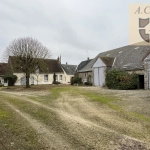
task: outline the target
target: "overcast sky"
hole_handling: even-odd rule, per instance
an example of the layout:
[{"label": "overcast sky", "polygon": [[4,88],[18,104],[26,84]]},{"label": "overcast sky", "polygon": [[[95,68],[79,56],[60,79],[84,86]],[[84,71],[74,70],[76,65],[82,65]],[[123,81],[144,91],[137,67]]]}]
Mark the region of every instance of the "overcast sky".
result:
[{"label": "overcast sky", "polygon": [[149,0],[83,0],[0,0],[0,56],[2,59],[2,56],[7,47],[14,39],[27,36],[32,37],[38,40],[52,52],[54,60],[61,54],[62,59],[62,63],[76,64],[77,65],[82,61],[87,59],[87,57],[93,58],[101,52],[124,46],[129,44],[129,36],[128,32],[129,22],[129,4],[138,3],[145,3],[149,4]]}]

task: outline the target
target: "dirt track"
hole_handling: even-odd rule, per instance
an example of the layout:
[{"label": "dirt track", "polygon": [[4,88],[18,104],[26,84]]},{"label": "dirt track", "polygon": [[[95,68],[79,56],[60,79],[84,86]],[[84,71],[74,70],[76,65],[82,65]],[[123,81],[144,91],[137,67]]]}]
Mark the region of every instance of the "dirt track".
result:
[{"label": "dirt track", "polygon": [[[145,150],[149,149],[148,144],[150,141],[150,133],[146,133],[150,130],[144,130],[144,125],[149,127],[150,127],[150,122],[142,124],[134,120],[132,121],[123,117],[118,111],[108,108],[108,106],[102,104],[91,100],[80,94],[75,94],[68,92],[62,92],[58,99],[52,102],[52,104],[44,104],[41,99],[35,100],[28,96],[37,96],[42,97],[40,93],[10,92],[2,92],[0,93],[6,97],[6,93],[7,93],[7,98],[4,98],[4,103],[14,111],[22,117],[26,122],[28,124],[37,132],[39,141],[43,145],[43,149],[58,149],[62,150],[66,149],[71,150],[75,149],[79,150],[86,149],[94,149],[98,150],[105,149],[114,149],[131,150],[129,149],[138,150]],[[141,108],[139,106],[146,107],[147,111],[142,113],[144,113],[149,116],[150,112],[147,108],[148,108],[150,104],[149,101],[146,105],[141,102],[142,99],[148,102],[150,95],[147,91],[133,91],[129,92],[123,91],[117,92],[119,91],[108,90],[97,88],[80,88],[80,90],[87,90],[96,92],[108,95],[109,94],[115,95],[121,99],[122,97],[124,105],[122,107],[127,110],[135,109],[134,106],[139,107],[138,112]],[[12,100],[5,100],[10,98],[8,97],[14,98],[16,101],[24,103],[25,106],[31,108],[32,112],[29,111],[29,108],[23,108]],[[46,116],[43,120],[32,114],[38,112],[39,110],[43,113],[40,115]],[[138,139],[135,135],[139,135]],[[132,105],[129,105],[129,100]],[[46,91],[45,95],[49,93]]]}]

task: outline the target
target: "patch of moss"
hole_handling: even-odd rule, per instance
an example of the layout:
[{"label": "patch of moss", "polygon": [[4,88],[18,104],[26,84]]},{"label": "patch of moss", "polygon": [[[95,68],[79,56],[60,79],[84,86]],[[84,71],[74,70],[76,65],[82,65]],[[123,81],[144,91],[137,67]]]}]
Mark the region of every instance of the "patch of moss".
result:
[{"label": "patch of moss", "polygon": [[106,105],[115,110],[121,110],[121,107],[120,107],[116,105],[111,103],[116,101],[118,100],[113,97],[105,96],[101,95],[103,96],[101,96],[97,94],[93,93],[81,93],[85,96],[86,96],[91,99],[94,100],[101,102],[101,103]]},{"label": "patch of moss", "polygon": [[150,118],[140,114],[133,112],[128,113],[133,116],[142,120],[149,121],[150,123]]},{"label": "patch of moss", "polygon": [[2,110],[0,110],[0,118],[5,118],[9,115],[6,114],[8,113]]},{"label": "patch of moss", "polygon": [[95,93],[79,92],[81,93],[85,96],[86,96],[91,99],[94,100],[101,102],[103,104],[107,105],[108,107],[114,109],[112,110],[117,110],[121,112],[125,115],[129,117],[129,116],[132,117],[142,120],[147,121],[149,122],[150,120],[150,118],[140,114],[134,112],[130,112],[126,111],[119,106],[111,103],[118,101],[116,100],[118,99],[112,96],[112,97],[109,96],[99,95]]},{"label": "patch of moss", "polygon": [[68,92],[69,90],[69,92],[73,89],[69,87],[56,87],[58,88],[53,88],[50,90],[52,94],[52,98],[55,99],[59,97],[60,95],[60,93],[64,92]]}]

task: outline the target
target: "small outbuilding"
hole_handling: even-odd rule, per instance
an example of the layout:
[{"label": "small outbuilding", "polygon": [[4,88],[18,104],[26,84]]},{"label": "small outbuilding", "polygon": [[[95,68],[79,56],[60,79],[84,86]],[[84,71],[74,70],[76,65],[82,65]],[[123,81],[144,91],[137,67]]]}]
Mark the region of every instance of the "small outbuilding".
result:
[{"label": "small outbuilding", "polygon": [[101,87],[105,85],[105,81],[106,71],[107,70],[110,68],[111,68],[112,64],[113,64],[114,58],[106,57],[98,57],[96,61],[93,66],[94,80],[94,85],[97,86],[101,86]]}]

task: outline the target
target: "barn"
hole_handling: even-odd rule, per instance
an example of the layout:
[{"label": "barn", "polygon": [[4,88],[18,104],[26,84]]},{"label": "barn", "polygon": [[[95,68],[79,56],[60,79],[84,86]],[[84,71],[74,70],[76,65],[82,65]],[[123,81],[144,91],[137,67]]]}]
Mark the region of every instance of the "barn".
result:
[{"label": "barn", "polygon": [[142,89],[150,89],[150,46],[144,45],[128,45],[123,47],[107,51],[100,53],[93,59],[81,62],[78,66],[78,70],[77,71],[79,75],[80,78],[82,78],[82,81],[86,81],[90,75],[91,81],[91,83],[95,86],[105,86],[105,80],[106,72],[110,69],[117,69],[126,71],[130,73],[134,73],[133,72],[137,74],[139,79],[139,88]]},{"label": "barn", "polygon": [[144,89],[150,89],[150,46],[144,46],[138,45],[140,46],[134,45],[130,45],[128,46],[127,46],[119,48],[101,53],[94,59],[92,68],[93,68],[94,79],[93,84],[96,86],[104,86],[105,84],[105,76],[108,69],[118,69],[126,71],[130,73],[134,72],[135,73],[138,75],[139,81],[139,88]]}]

